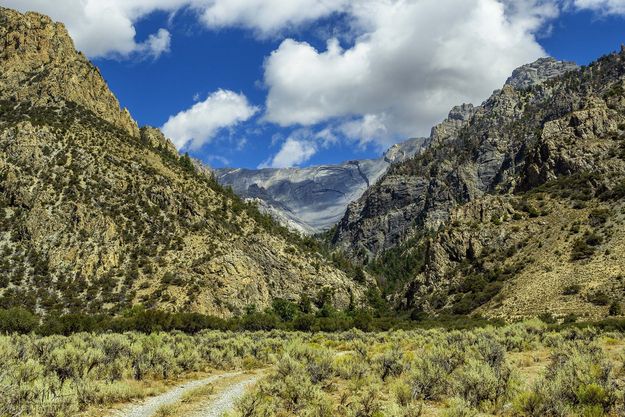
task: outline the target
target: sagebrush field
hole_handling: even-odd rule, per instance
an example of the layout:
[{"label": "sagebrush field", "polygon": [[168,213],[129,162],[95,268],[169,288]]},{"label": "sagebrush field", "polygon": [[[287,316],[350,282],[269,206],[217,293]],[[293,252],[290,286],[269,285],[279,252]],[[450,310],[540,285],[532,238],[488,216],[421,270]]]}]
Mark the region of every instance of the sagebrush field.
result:
[{"label": "sagebrush field", "polygon": [[556,329],[536,320],[502,327],[488,327],[471,330],[450,330],[438,329],[366,333],[356,330],[339,333],[255,332],[230,332],[206,331],[193,335],[174,333],[77,334],[69,336],[0,336],[0,415],[57,416],[80,415],[106,415],[105,410],[112,405],[164,391],[173,383],[225,369],[265,369],[265,376],[239,402],[233,416],[461,416],[494,415],[521,416],[619,416],[624,414],[625,370],[625,334],[603,331],[592,327]]}]

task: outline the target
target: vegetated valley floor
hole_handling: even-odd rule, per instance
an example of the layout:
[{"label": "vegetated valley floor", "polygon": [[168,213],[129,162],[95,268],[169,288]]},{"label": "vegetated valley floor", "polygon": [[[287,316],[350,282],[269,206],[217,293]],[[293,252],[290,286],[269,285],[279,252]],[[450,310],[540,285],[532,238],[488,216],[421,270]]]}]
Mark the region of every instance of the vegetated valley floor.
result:
[{"label": "vegetated valley floor", "polygon": [[365,333],[355,330],[340,333],[256,332],[231,332],[205,331],[195,335],[176,333],[77,334],[70,336],[0,336],[0,358],[4,366],[0,378],[0,410],[2,415],[57,416],[213,416],[218,411],[233,416],[462,416],[484,415],[539,416],[620,416],[625,410],[625,333],[589,327],[554,328],[536,319],[528,322],[469,330],[450,330],[440,329]]}]

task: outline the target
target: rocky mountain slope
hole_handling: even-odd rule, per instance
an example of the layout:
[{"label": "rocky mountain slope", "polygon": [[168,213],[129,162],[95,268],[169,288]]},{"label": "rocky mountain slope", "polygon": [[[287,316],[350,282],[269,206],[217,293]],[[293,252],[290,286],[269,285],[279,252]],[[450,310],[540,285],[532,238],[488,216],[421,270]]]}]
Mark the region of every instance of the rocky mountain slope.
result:
[{"label": "rocky mountain slope", "polygon": [[300,233],[309,234],[319,233],[332,227],[342,218],[349,203],[357,199],[387,171],[392,164],[402,161],[416,154],[424,139],[411,139],[391,147],[380,159],[349,161],[341,164],[316,166],[304,168],[268,169],[251,170],[243,169],[216,169],[216,178],[222,185],[232,187],[235,193],[243,198],[256,200],[263,210],[271,215],[282,224]]},{"label": "rocky mountain slope", "polygon": [[343,306],[362,297],[362,288],[303,242],[218,185],[210,176],[195,167],[189,157],[180,157],[173,146],[156,128],[138,128],[126,110],[122,110],[96,68],[75,49],[64,27],[37,13],[21,14],[0,7],[0,254],[0,309],[17,305],[39,311],[116,312],[134,303],[227,316],[240,313],[251,304],[264,309],[275,296],[296,300],[304,293],[314,299],[324,288],[332,288],[334,305]]},{"label": "rocky mountain slope", "polygon": [[395,166],[357,201],[350,205],[333,238],[334,243],[365,263],[382,276],[391,296],[398,305],[430,312],[479,313],[506,318],[551,313],[562,316],[573,313],[593,317],[617,313],[625,295],[625,54],[624,47],[620,52],[602,58],[588,67],[578,68],[571,64],[545,59],[518,69],[505,85],[480,106],[463,105],[453,109],[446,120],[435,128],[419,155]]}]

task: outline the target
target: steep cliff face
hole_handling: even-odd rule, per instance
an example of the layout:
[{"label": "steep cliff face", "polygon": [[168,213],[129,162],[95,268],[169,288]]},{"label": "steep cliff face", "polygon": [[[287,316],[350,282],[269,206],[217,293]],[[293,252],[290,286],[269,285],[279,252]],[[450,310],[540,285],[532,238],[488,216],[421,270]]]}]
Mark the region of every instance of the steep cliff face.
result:
[{"label": "steep cliff face", "polygon": [[393,146],[380,159],[372,160],[350,161],[342,164],[317,166],[305,168],[269,169],[252,170],[240,169],[224,169],[216,170],[216,178],[223,185],[232,187],[235,193],[242,197],[259,201],[264,211],[270,214],[282,224],[298,232],[306,234],[319,233],[332,227],[342,218],[349,203],[356,200],[388,170],[392,163],[397,163],[414,155],[422,144],[424,139],[412,139]]},{"label": "steep cliff face", "polygon": [[241,313],[250,303],[264,309],[276,297],[297,300],[303,293],[314,299],[323,288],[331,288],[335,305],[344,307],[363,296],[362,288],[318,254],[303,247],[302,243],[221,187],[188,158],[180,157],[169,140],[154,128],[137,129],[135,122],[121,109],[97,71],[84,57],[75,52],[64,28],[37,14],[23,15],[0,8],[0,250],[0,307],[19,305],[40,311],[116,312],[136,302],[169,309],[195,311],[225,316]]},{"label": "steep cliff face", "polygon": [[2,76],[0,80],[0,99],[14,103],[21,103],[26,100],[35,106],[45,106],[66,103],[75,103],[91,111],[97,116],[123,130],[133,137],[139,137],[139,128],[126,109],[120,109],[119,103],[109,89],[96,67],[89,62],[81,53],[77,53],[65,27],[61,24],[53,22],[49,17],[34,13],[21,14],[15,11],[0,7],[0,72]]},{"label": "steep cliff face", "polygon": [[[393,295],[399,304],[429,310],[452,310],[463,313],[477,310],[504,316],[529,315],[548,310],[560,314],[571,312],[598,315],[607,314],[607,307],[588,303],[594,292],[613,292],[622,285],[625,248],[616,231],[622,232],[625,129],[625,51],[605,57],[588,67],[576,69],[569,63],[541,60],[517,70],[504,86],[479,107],[464,105],[453,109],[445,121],[434,128],[427,143],[417,156],[395,166],[357,201],[350,205],[334,237],[334,242],[360,259],[373,261],[377,269],[387,273],[382,264],[390,256],[414,258],[413,266],[401,274],[401,288]],[[565,298],[565,286],[580,284],[579,294]],[[602,217],[601,225],[592,218]]]},{"label": "steep cliff face", "polygon": [[505,84],[517,89],[524,89],[541,84],[550,79],[558,77],[570,71],[575,71],[579,68],[575,63],[559,61],[550,57],[541,58],[532,63],[524,65],[514,70],[511,76]]}]

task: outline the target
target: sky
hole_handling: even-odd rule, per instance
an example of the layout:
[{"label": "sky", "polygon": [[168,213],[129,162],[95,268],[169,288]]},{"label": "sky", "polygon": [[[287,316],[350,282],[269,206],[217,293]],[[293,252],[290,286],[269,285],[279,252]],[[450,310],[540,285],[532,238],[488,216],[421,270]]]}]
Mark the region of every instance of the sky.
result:
[{"label": "sky", "polygon": [[514,69],[546,55],[584,65],[619,48],[625,41],[625,0],[52,0],[0,0],[0,6],[42,12],[65,24],[78,49],[84,52],[100,69],[109,86],[140,125],[159,126],[181,152],[186,152],[211,166],[255,168],[305,166],[379,157],[389,146],[412,137],[427,136],[432,126],[441,121],[455,104],[480,103],[501,86]]}]

